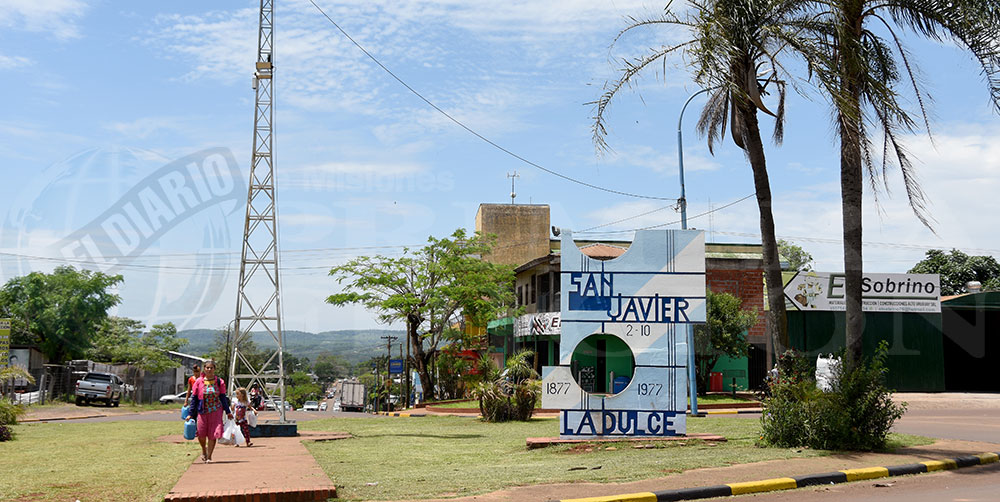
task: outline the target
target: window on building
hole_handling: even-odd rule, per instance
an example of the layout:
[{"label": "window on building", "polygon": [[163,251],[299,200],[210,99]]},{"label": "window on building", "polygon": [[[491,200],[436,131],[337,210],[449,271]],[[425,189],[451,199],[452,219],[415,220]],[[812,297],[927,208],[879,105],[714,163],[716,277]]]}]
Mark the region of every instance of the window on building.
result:
[{"label": "window on building", "polygon": [[551,297],[550,292],[550,275],[546,273],[538,276],[538,309],[539,312],[547,312],[551,311],[551,305],[550,301]]},{"label": "window on building", "polygon": [[552,272],[552,280],[553,300],[554,310],[558,310],[561,308],[560,289],[560,272]]},{"label": "window on building", "polygon": [[536,301],[536,297],[537,275],[533,274],[530,279],[530,303],[535,305]]},{"label": "window on building", "polygon": [[517,289],[517,297],[518,307],[524,306],[523,286],[518,286]]}]

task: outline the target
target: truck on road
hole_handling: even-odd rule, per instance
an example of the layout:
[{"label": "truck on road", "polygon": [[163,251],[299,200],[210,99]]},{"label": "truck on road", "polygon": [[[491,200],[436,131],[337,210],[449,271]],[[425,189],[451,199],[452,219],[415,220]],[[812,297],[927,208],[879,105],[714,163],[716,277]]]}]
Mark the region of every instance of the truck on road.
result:
[{"label": "truck on road", "polygon": [[364,410],[365,402],[365,385],[355,380],[344,380],[341,384],[340,394],[341,392],[340,407],[343,411],[356,411],[360,412]]},{"label": "truck on road", "polygon": [[87,404],[91,401],[103,401],[107,407],[113,406],[118,407],[123,393],[123,382],[118,376],[110,373],[88,372],[83,378],[77,381],[74,394],[75,396],[75,405],[82,406]]}]

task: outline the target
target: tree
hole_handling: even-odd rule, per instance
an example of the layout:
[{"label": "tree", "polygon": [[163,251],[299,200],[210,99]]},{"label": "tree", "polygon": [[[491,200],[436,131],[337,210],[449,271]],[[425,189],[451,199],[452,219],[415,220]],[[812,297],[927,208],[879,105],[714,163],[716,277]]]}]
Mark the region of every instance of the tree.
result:
[{"label": "tree", "polygon": [[[709,150],[714,153],[714,143],[725,135],[728,124],[733,142],[746,154],[752,171],[757,201],[769,306],[767,322],[768,336],[775,343],[778,354],[788,348],[787,327],[780,264],[775,236],[771,194],[757,112],[762,111],[775,117],[773,140],[779,144],[783,136],[785,81],[778,77],[787,76],[779,56],[784,47],[809,47],[808,40],[798,40],[796,23],[805,3],[798,0],[709,0],[689,2],[692,10],[682,19],[668,11],[662,17],[647,19],[631,18],[631,22],[615,39],[612,46],[627,33],[640,28],[661,25],[688,30],[691,38],[678,44],[660,47],[633,61],[625,61],[626,65],[617,81],[605,85],[605,92],[595,104],[594,141],[600,151],[606,149],[605,113],[613,98],[627,85],[631,85],[647,66],[678,52],[694,72],[694,82],[711,94],[698,122],[698,130],[707,137]],[[778,98],[776,113],[770,112],[761,101],[769,86],[775,88]],[[766,67],[768,76],[761,84],[756,76]]]},{"label": "tree", "polygon": [[757,323],[757,309],[745,310],[741,307],[742,299],[727,293],[715,293],[707,291],[707,324],[696,326],[694,332],[696,375],[699,390],[704,394],[709,387],[710,373],[721,356],[725,355],[733,358],[747,355],[749,346],[744,333]]},{"label": "tree", "polygon": [[812,270],[812,265],[813,259],[812,255],[799,246],[784,240],[780,239],[776,241],[780,255],[788,260],[788,270],[799,271],[808,271]]},{"label": "tree", "polygon": [[433,396],[435,388],[432,360],[440,344],[449,339],[449,328],[465,319],[475,325],[483,325],[496,317],[514,302],[514,274],[511,267],[481,260],[492,248],[494,240],[477,234],[470,236],[462,229],[457,229],[450,238],[438,239],[430,237],[426,246],[416,251],[405,249],[402,257],[373,256],[356,258],[329,271],[343,287],[343,292],[328,296],[327,302],[334,305],[360,304],[377,313],[379,320],[387,324],[396,321],[404,321],[412,352],[409,365],[418,372],[425,396]]},{"label": "tree", "polygon": [[111,291],[124,280],[120,274],[113,276],[87,270],[77,270],[70,266],[59,266],[50,274],[35,272],[9,280],[0,291],[0,311],[4,317],[12,317],[12,342],[38,345],[51,362],[56,363],[71,359],[82,357],[90,346],[92,339],[108,316],[108,310],[120,302],[120,297]]},{"label": "tree", "polygon": [[967,283],[971,281],[977,281],[981,283],[984,291],[1000,290],[1000,264],[991,256],[970,256],[956,249],[952,249],[949,254],[939,250],[928,250],[924,259],[918,262],[908,273],[933,274],[940,274],[941,295],[955,295],[967,293]]},{"label": "tree", "polygon": [[[826,49],[825,56],[812,59],[823,63],[810,67],[811,73],[831,100],[840,146],[840,157],[845,283],[847,365],[854,365],[861,360],[863,323],[862,300],[862,211],[863,187],[866,175],[877,196],[880,183],[885,184],[883,174],[893,161],[900,169],[909,203],[917,218],[930,229],[932,225],[925,198],[900,136],[915,131],[919,123],[905,106],[905,102],[914,101],[929,135],[929,121],[925,105],[927,98],[916,77],[916,66],[902,44],[899,29],[905,28],[933,40],[949,39],[969,50],[981,65],[995,107],[1000,111],[1000,54],[997,42],[1000,38],[1000,25],[997,21],[998,4],[997,0],[899,0],[888,2],[873,0],[830,0],[814,3],[820,11],[803,27],[814,33]],[[882,167],[875,165],[878,154],[869,135],[873,128],[882,134]],[[901,86],[913,92],[913,99],[906,99]]]},{"label": "tree", "polygon": [[318,400],[323,390],[319,385],[313,382],[311,377],[304,372],[300,371],[289,374],[285,390],[285,396],[287,401],[297,408],[301,408],[306,401],[311,400]]},{"label": "tree", "polygon": [[313,372],[322,384],[328,384],[340,378],[346,377],[349,372],[349,364],[346,359],[341,356],[325,352],[318,355],[313,365]]},{"label": "tree", "polygon": [[146,331],[143,323],[134,319],[112,316],[105,321],[92,340],[92,346],[86,354],[92,359],[112,363],[123,363],[127,365],[126,374],[136,393],[139,373],[133,369],[151,373],[157,373],[180,366],[178,362],[168,356],[168,351],[175,351],[187,343],[187,339],[177,338],[175,326],[171,323],[159,324]]}]

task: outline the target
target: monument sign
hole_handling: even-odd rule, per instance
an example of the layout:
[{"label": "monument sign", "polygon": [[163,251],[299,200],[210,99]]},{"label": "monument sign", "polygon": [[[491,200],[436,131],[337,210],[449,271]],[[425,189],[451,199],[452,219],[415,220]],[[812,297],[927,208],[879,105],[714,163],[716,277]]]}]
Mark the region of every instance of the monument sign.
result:
[{"label": "monument sign", "polygon": [[543,367],[543,407],[561,409],[560,438],[573,438],[632,436],[672,436],[686,433],[688,347],[686,340],[686,325],[706,322],[704,233],[692,230],[646,230],[636,232],[633,243],[621,257],[606,261],[593,259],[583,254],[573,241],[571,232],[563,230],[561,250],[561,328],[559,366]]}]

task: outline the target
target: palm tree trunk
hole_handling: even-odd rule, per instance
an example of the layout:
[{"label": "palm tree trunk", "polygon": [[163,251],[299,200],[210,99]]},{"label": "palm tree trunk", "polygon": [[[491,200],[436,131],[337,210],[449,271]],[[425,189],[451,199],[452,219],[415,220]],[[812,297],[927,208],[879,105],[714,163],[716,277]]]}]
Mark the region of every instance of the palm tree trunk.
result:
[{"label": "palm tree trunk", "polygon": [[777,247],[772,209],[772,200],[766,165],[766,160],[758,123],[756,109],[752,103],[746,102],[736,105],[745,128],[744,139],[744,148],[752,168],[758,206],[765,276],[768,298],[767,335],[773,344],[775,356],[790,348],[788,335],[783,283]]},{"label": "palm tree trunk", "polygon": [[846,319],[845,332],[846,352],[849,368],[862,359],[862,335],[864,327],[864,316],[862,308],[861,293],[863,264],[862,257],[862,204],[863,182],[860,138],[856,121],[847,118],[841,122],[847,130],[841,132],[841,178],[843,237],[844,254]]},{"label": "palm tree trunk", "polygon": [[861,3],[848,3],[845,7],[844,23],[840,44],[842,95],[843,102],[838,109],[839,132],[841,143],[841,171],[842,215],[845,279],[845,338],[847,367],[851,368],[862,359],[864,319],[861,295],[863,263],[862,252],[862,229],[863,179],[861,90],[858,63],[852,57],[861,45],[860,39],[863,15]]}]

